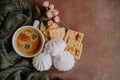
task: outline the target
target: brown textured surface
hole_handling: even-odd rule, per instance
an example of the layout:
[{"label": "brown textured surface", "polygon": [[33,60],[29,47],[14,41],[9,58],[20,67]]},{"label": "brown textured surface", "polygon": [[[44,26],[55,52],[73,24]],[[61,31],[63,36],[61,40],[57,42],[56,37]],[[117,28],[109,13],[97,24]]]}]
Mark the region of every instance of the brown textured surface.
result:
[{"label": "brown textured surface", "polygon": [[[81,58],[78,63],[79,64],[76,64],[72,70],[67,72],[61,73],[51,72],[47,73],[51,78],[58,77],[58,76],[63,78],[66,80],[120,80],[120,36],[120,0],[48,0],[56,5],[54,6],[60,10],[60,16],[64,23],[70,28],[84,33],[85,34],[83,42],[84,45],[82,53]],[[36,0],[36,2],[30,4],[33,4],[37,2],[37,4],[39,4],[44,0]],[[28,0],[31,1],[33,0]]]}]

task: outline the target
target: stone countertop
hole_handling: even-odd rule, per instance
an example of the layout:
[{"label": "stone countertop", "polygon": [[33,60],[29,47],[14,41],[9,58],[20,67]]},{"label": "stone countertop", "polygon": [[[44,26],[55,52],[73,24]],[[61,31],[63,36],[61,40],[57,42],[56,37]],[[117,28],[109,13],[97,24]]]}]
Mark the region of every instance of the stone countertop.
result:
[{"label": "stone countertop", "polygon": [[[120,36],[120,0],[49,0],[51,4],[52,2],[58,10],[59,8],[61,20],[70,28],[78,31],[84,33],[85,37],[84,35],[83,45],[84,44],[82,53],[81,57],[79,61],[74,67],[73,69],[67,72],[46,72],[49,76],[52,79],[56,77],[60,77],[66,80],[120,80]],[[33,0],[28,0],[28,2],[32,5],[37,4],[41,4],[42,1],[45,1],[43,0]]]}]

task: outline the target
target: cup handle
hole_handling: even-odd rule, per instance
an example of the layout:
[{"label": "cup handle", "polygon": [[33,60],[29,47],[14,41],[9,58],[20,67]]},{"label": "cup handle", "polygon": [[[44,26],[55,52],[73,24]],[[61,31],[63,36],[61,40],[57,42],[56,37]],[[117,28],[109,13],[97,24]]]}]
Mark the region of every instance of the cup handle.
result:
[{"label": "cup handle", "polygon": [[33,23],[33,27],[36,28],[38,28],[40,23],[39,20],[35,20]]}]

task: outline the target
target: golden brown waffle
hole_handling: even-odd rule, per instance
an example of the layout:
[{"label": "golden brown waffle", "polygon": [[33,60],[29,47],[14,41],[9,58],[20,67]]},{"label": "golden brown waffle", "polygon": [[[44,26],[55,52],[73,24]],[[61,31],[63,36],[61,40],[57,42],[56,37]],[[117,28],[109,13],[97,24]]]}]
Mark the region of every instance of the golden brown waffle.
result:
[{"label": "golden brown waffle", "polygon": [[81,52],[82,50],[83,44],[81,44],[83,39],[84,34],[79,32],[75,31],[69,29],[66,34],[64,40],[66,42],[67,46],[65,50],[70,51],[72,55],[73,55],[75,59],[80,59]]},{"label": "golden brown waffle", "polygon": [[63,39],[65,35],[65,28],[63,27],[61,28],[60,28],[49,30],[50,35],[50,39]]},{"label": "golden brown waffle", "polygon": [[55,22],[53,25],[49,27],[43,32],[46,38],[49,39],[50,39],[50,35],[49,32],[50,30],[59,28],[59,24],[58,26]]}]

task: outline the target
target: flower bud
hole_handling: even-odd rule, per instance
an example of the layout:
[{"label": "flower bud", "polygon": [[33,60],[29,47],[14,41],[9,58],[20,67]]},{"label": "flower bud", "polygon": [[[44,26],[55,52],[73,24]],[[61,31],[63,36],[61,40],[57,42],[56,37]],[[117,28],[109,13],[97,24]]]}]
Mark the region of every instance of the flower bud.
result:
[{"label": "flower bud", "polygon": [[60,21],[60,17],[59,16],[55,16],[54,19],[55,22],[59,22]]},{"label": "flower bud", "polygon": [[49,1],[44,1],[42,5],[43,6],[47,8],[49,5]]},{"label": "flower bud", "polygon": [[54,8],[53,13],[56,17],[59,13],[59,10],[55,9]]},{"label": "flower bud", "polygon": [[54,4],[50,4],[49,7],[52,11],[54,8]]},{"label": "flower bud", "polygon": [[47,16],[48,18],[52,18],[54,16],[52,11],[50,10],[47,11]]},{"label": "flower bud", "polygon": [[54,21],[53,23],[53,20],[49,20],[47,23],[47,24],[49,27],[53,25]]}]

